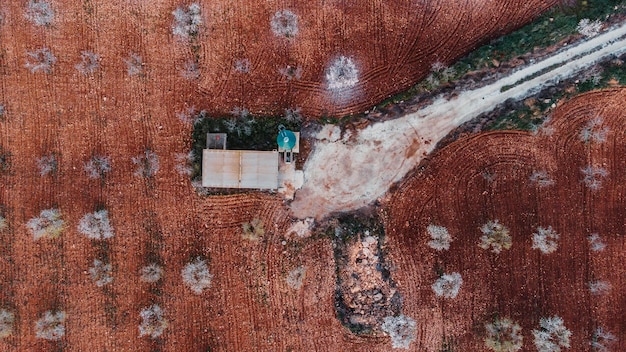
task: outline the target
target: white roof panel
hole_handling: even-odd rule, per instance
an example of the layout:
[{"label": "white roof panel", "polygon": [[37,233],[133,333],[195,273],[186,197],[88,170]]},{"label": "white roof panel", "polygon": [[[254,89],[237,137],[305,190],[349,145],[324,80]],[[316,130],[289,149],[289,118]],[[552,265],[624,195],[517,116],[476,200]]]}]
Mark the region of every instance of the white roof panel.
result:
[{"label": "white roof panel", "polygon": [[202,175],[202,187],[229,188],[277,189],[278,185],[278,152],[274,151],[253,151],[205,149],[203,152]]}]

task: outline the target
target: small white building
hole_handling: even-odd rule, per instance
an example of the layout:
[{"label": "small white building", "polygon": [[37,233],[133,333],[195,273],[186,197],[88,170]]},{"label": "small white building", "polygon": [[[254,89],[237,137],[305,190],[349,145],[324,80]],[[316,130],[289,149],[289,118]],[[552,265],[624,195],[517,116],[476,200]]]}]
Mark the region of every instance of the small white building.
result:
[{"label": "small white building", "polygon": [[207,149],[203,149],[202,172],[202,187],[232,188],[271,189],[278,189],[279,160],[279,155],[277,151],[259,151],[237,150]]}]

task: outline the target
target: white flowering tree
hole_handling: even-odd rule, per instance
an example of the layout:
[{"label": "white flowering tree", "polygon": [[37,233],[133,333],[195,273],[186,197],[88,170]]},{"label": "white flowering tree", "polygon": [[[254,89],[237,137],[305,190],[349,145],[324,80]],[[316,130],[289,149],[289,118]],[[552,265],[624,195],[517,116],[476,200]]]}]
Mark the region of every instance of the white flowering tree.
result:
[{"label": "white flowering tree", "polygon": [[612,287],[610,283],[606,281],[597,280],[593,280],[589,282],[588,283],[588,288],[591,294],[596,295],[602,295],[608,293],[611,289]]},{"label": "white flowering tree", "polygon": [[454,272],[450,274],[444,274],[438,279],[435,282],[431,287],[434,292],[435,292],[436,296],[440,297],[454,299],[458,294],[463,281],[461,276],[459,272]]},{"label": "white flowering tree", "polygon": [[288,286],[296,290],[299,290],[302,286],[304,279],[306,275],[306,268],[302,265],[297,267],[290,271],[289,272],[286,279]]},{"label": "white flowering tree", "polygon": [[196,258],[195,260],[189,263],[183,268],[181,273],[183,280],[184,284],[192,290],[196,294],[201,294],[203,290],[210,287],[213,276],[209,271],[206,261],[199,258]]},{"label": "white flowering tree", "polygon": [[172,31],[174,35],[184,39],[190,39],[197,36],[203,23],[201,12],[201,6],[197,3],[192,3],[186,8],[183,6],[179,7],[172,13],[174,17],[174,22],[172,26]]},{"label": "white flowering tree", "polygon": [[293,11],[286,9],[275,12],[270,21],[270,26],[272,31],[276,36],[280,37],[291,38],[295,37],[298,33],[298,17]]},{"label": "white flowering tree", "polygon": [[400,315],[398,316],[389,316],[385,317],[381,326],[381,330],[383,331],[391,337],[392,347],[394,348],[409,349],[410,345],[416,338],[417,325],[414,319],[404,315]]},{"label": "white flowering tree", "polygon": [[328,83],[328,88],[334,91],[354,87],[359,81],[358,74],[358,70],[352,58],[344,56],[340,56],[332,62],[326,73],[326,79]]},{"label": "white flowering tree", "polygon": [[15,317],[12,312],[5,309],[0,309],[0,339],[3,339],[7,337],[12,335],[14,331],[14,325]]},{"label": "white flowering tree", "polygon": [[606,245],[599,234],[595,233],[592,234],[588,236],[588,241],[590,245],[590,249],[595,252],[599,252],[604,250],[606,247]]},{"label": "white flowering tree", "polygon": [[52,239],[60,236],[64,229],[64,222],[58,209],[48,209],[40,211],[39,217],[31,218],[26,225],[33,235],[35,240],[42,238],[48,238]]},{"label": "white flowering tree", "polygon": [[147,336],[153,339],[160,337],[168,326],[168,322],[165,318],[163,309],[161,309],[159,305],[155,304],[141,310],[140,315],[142,321],[139,326],[139,337]]},{"label": "white flowering tree", "polygon": [[93,179],[102,178],[111,171],[111,165],[110,158],[105,156],[95,155],[84,165],[84,169],[88,176],[88,177]]},{"label": "white flowering tree", "polygon": [[558,248],[558,244],[559,234],[554,231],[550,225],[546,228],[542,227],[538,227],[532,238],[533,242],[532,249],[538,249],[544,254],[549,254],[554,252]]},{"label": "white flowering tree", "polygon": [[112,282],[113,281],[112,270],[112,266],[110,263],[106,263],[98,259],[94,259],[92,268],[90,267],[89,271],[91,278],[98,287],[102,287]]},{"label": "white flowering tree", "polygon": [[54,12],[49,2],[44,0],[29,0],[29,2],[27,3],[25,16],[29,21],[38,26],[47,26],[51,25],[54,19]]},{"label": "white flowering tree", "polygon": [[430,224],[427,228],[427,232],[430,236],[431,240],[428,242],[428,246],[438,251],[447,250],[450,248],[450,245],[453,240],[446,227]]},{"label": "white flowering tree", "polygon": [[590,343],[591,347],[593,351],[606,352],[610,352],[609,346],[616,340],[615,336],[601,327],[599,327],[595,330]]},{"label": "white flowering tree", "polygon": [[486,250],[491,249],[492,252],[498,254],[506,249],[510,249],[512,245],[512,239],[509,233],[509,229],[503,225],[497,220],[493,221],[490,220],[481,227],[480,229],[483,234],[480,239],[479,246]]},{"label": "white flowering tree", "polygon": [[566,328],[562,318],[558,316],[554,316],[552,317],[542,317],[539,324],[540,328],[532,331],[535,346],[539,352],[560,352],[564,348],[570,348],[570,343],[571,331]]},{"label": "white flowering tree", "polygon": [[497,318],[491,323],[485,324],[486,333],[485,344],[490,350],[497,352],[512,352],[519,351],[523,345],[523,336],[521,333],[521,327],[515,322],[508,318]]},{"label": "white flowering tree", "polygon": [[49,340],[60,340],[65,334],[65,327],[66,313],[63,311],[46,311],[40,319],[36,321],[35,325],[35,329],[36,337],[39,338]]},{"label": "white flowering tree", "polygon": [[141,281],[148,283],[154,283],[158,281],[162,278],[163,272],[163,268],[159,265],[155,263],[152,263],[143,267],[140,271],[140,275]]},{"label": "white flowering tree", "polygon": [[100,210],[92,213],[88,213],[83,216],[79,222],[78,227],[78,231],[86,236],[91,239],[96,239],[96,240],[112,238],[114,234],[112,226],[111,226],[107,210]]}]

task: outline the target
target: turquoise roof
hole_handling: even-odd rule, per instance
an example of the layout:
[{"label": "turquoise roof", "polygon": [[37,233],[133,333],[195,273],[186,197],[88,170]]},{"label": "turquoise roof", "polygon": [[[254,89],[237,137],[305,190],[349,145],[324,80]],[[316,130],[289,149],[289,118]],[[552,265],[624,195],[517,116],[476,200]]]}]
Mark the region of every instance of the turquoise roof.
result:
[{"label": "turquoise roof", "polygon": [[294,148],[296,143],[296,137],[295,135],[292,131],[284,129],[278,133],[277,139],[277,143],[279,147],[286,150],[290,150]]}]

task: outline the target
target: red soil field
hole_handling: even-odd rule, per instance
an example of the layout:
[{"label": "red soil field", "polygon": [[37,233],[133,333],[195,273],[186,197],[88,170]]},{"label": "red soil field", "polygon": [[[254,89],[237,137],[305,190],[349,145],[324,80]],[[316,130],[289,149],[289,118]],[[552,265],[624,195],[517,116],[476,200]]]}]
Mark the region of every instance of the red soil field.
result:
[{"label": "red soil field", "polygon": [[[622,265],[625,258],[624,189],[626,160],[622,157],[626,146],[623,137],[626,88],[584,94],[571,100],[557,110],[547,128],[554,131],[550,135],[521,132],[497,132],[480,134],[451,144],[433,155],[420,172],[405,180],[388,198],[386,233],[391,260],[397,267],[392,274],[404,298],[404,313],[425,324],[418,332],[415,350],[436,350],[444,338],[461,351],[484,351],[485,325],[497,316],[511,318],[521,324],[525,351],[534,351],[532,329],[538,329],[540,318],[559,315],[572,333],[572,351],[590,351],[593,332],[600,326],[618,338],[608,348],[612,351],[625,350],[624,340],[626,304],[622,296],[626,277]],[[481,226],[494,218],[510,229],[513,247],[498,254],[480,248]],[[430,288],[441,272],[459,272],[464,280],[456,299],[438,299]],[[557,250],[549,255],[532,248],[532,236],[538,226],[551,226],[560,236]],[[430,238],[425,228],[431,224],[446,227],[454,239],[448,251],[438,252],[426,245]],[[581,170],[590,165],[608,171],[599,190],[587,188]],[[598,116],[602,119],[595,131],[606,131],[605,142],[591,141],[585,143],[580,139],[581,131]],[[545,170],[555,184],[541,188],[529,179],[536,170]],[[597,280],[608,282],[612,287],[606,294],[593,295],[588,288],[588,282]],[[607,247],[601,251],[592,251],[587,237],[594,233],[598,233]]]},{"label": "red soil field", "polygon": [[[389,351],[389,337],[358,337],[342,327],[334,315],[335,273],[331,239],[325,238],[294,239],[285,233],[291,222],[286,206],[278,195],[253,192],[241,195],[202,197],[195,195],[187,176],[176,172],[176,154],[189,152],[191,126],[175,116],[192,105],[222,113],[242,105],[255,112],[280,112],[284,107],[299,106],[308,114],[352,112],[406,86],[429,69],[436,47],[431,44],[415,55],[409,42],[401,50],[389,48],[361,63],[363,98],[356,103],[335,105],[297,89],[295,81],[268,84],[276,68],[264,68],[259,77],[253,75],[266,55],[250,53],[252,82],[265,82],[255,99],[245,97],[253,90],[237,79],[225,79],[235,57],[230,40],[220,36],[215,13],[220,4],[224,22],[236,14],[230,4],[203,2],[205,23],[216,28],[200,34],[200,79],[196,84],[181,77],[179,70],[191,56],[190,46],[171,36],[172,12],[179,4],[172,1],[141,2],[131,1],[50,1],[56,17],[49,26],[37,26],[24,17],[27,1],[0,3],[0,103],[6,108],[0,119],[0,146],[9,153],[10,168],[0,174],[0,209],[9,226],[0,233],[0,308],[15,313],[14,334],[0,340],[0,350],[33,351],[275,351]],[[443,48],[436,58],[445,62],[508,25],[519,25],[553,3],[484,2],[471,11],[459,4],[439,16],[450,21],[463,12],[460,30],[469,37]],[[420,336],[411,348],[436,345],[440,325],[451,336],[451,327],[466,310],[454,310],[442,324],[423,325],[425,316],[418,315],[417,288],[427,277],[398,244],[413,241],[400,230],[406,221],[392,207],[389,222],[390,256],[400,269],[392,273],[405,297],[404,312],[420,322]],[[59,238],[35,240],[25,224],[44,209],[59,208],[66,227]],[[84,214],[104,208],[108,210],[115,236],[105,240],[90,240],[76,229]],[[183,284],[180,270],[197,257],[205,258],[213,278],[210,287],[197,295]],[[35,323],[48,310],[62,310],[66,313],[65,334],[58,342],[36,338]],[[140,310],[154,304],[160,305],[169,324],[159,338],[139,337]],[[312,49],[292,58],[303,67],[301,82],[320,90],[325,64]],[[589,260],[599,278],[622,261],[616,243],[621,237],[597,225],[608,244],[603,257]],[[592,309],[612,333],[622,336],[623,326],[605,317],[603,310],[624,306],[618,295],[620,283],[612,279],[613,292]],[[136,168],[131,159],[149,149],[159,155],[159,169],[153,178],[132,175]],[[30,72],[27,63],[34,60],[26,54],[46,47],[57,57],[49,72]],[[111,262],[113,282],[98,288],[88,274],[95,258]],[[90,179],[83,168],[92,156],[110,157],[111,171],[102,179]],[[139,269],[155,260],[163,265],[163,278],[154,285],[139,281]],[[99,69],[85,76],[75,68],[84,49],[100,54]],[[242,239],[242,223],[261,218],[267,234],[257,242]],[[54,153],[59,163],[56,174],[40,176],[36,159]],[[438,29],[419,32],[424,43],[434,43],[451,34],[452,27],[443,22]],[[373,69],[386,59],[384,53],[406,54],[403,69]],[[302,265],[307,269],[302,288],[294,289],[285,282],[289,272]],[[606,190],[620,188],[618,171],[612,172],[603,190],[585,195],[601,202]],[[142,56],[141,74],[130,76],[124,61],[133,54]],[[271,37],[280,45],[297,47],[299,38],[317,37],[303,26],[292,44]],[[601,207],[584,212],[588,223],[602,223]],[[622,228],[621,207],[612,208],[612,223],[616,231]],[[268,7],[254,10],[255,24],[272,14]],[[368,32],[364,21],[346,31]],[[556,309],[573,329],[573,316]],[[621,205],[621,193],[610,193],[614,204]],[[458,299],[465,302],[469,293],[465,286]],[[570,187],[580,187],[579,180],[571,175]],[[474,341],[456,332],[467,346]],[[522,135],[513,148],[523,150]],[[373,8],[359,13],[385,14]],[[582,219],[571,217],[572,226],[582,223]],[[603,110],[613,105],[598,99]],[[260,35],[272,35],[265,24]],[[617,124],[608,112],[604,121]],[[410,71],[413,76],[392,81]],[[269,55],[270,62],[287,62]],[[550,275],[544,285],[555,286]],[[320,23],[318,28],[336,28],[327,24]],[[565,302],[555,301],[549,304],[560,307]],[[623,162],[606,156],[609,163]],[[391,82],[380,86],[383,76]],[[420,27],[431,26],[423,18]],[[324,44],[339,49],[343,44]],[[583,336],[579,327],[573,337]],[[516,242],[511,253],[522,247]],[[390,16],[390,26],[399,26]],[[217,81],[226,88],[214,88]],[[594,150],[595,155],[610,151]]]}]

